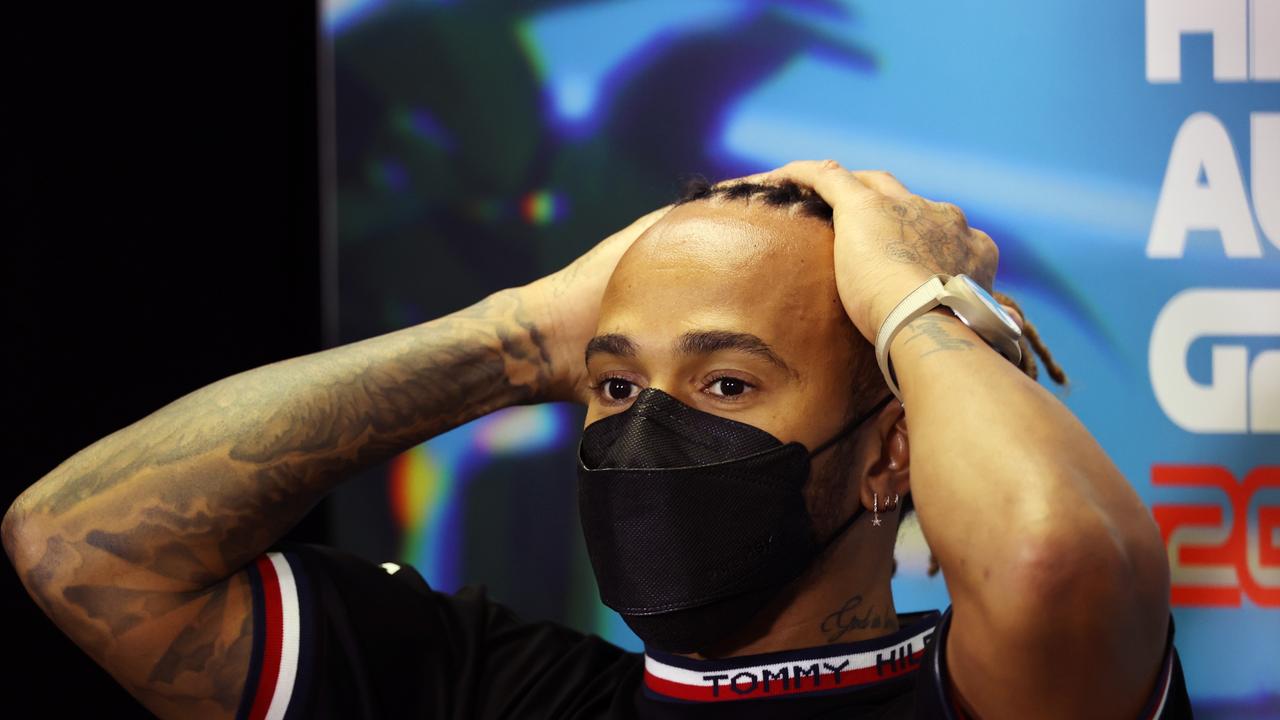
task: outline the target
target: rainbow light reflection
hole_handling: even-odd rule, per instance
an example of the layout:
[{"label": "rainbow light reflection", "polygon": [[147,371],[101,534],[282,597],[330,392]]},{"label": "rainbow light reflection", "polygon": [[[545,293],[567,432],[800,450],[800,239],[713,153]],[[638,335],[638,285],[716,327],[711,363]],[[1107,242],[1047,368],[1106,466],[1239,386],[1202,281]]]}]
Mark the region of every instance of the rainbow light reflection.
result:
[{"label": "rainbow light reflection", "polygon": [[494,458],[535,455],[555,449],[567,440],[572,426],[569,409],[564,405],[547,404],[507,408],[445,433],[398,456],[390,463],[388,492],[392,514],[402,531],[401,558],[418,569],[433,588],[452,593],[461,586],[460,550],[464,537],[461,522],[461,496],[468,482]]}]

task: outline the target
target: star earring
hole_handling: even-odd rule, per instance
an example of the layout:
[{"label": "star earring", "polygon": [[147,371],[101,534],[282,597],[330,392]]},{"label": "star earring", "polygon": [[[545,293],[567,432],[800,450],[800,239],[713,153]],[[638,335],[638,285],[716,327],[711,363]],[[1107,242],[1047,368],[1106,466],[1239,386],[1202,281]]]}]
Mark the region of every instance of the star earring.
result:
[{"label": "star earring", "polygon": [[880,526],[882,522],[879,517],[879,512],[878,493],[873,492],[873,520],[872,522],[873,526]]}]

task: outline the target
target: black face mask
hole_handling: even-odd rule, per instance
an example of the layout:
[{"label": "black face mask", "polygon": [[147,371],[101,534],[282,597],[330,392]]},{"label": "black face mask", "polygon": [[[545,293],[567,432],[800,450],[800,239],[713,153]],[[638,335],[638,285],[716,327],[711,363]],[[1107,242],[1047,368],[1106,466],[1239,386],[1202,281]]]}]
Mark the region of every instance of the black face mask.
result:
[{"label": "black face mask", "polygon": [[864,508],[860,507],[826,542],[818,543],[801,491],[810,474],[810,459],[840,440],[887,404],[892,394],[811,452],[800,442],[785,443],[756,427],[691,408],[658,389],[641,390],[629,409],[586,426],[579,448],[579,505],[586,546],[605,605],[617,611],[647,645],[670,653],[706,650],[754,617],[785,584],[799,576],[828,545],[855,521]]}]

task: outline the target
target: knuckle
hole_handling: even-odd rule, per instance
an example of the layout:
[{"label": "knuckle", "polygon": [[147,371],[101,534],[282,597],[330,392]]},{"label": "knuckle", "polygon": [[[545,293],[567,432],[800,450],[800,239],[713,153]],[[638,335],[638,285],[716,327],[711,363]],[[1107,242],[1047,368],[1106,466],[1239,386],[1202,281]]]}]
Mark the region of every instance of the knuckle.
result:
[{"label": "knuckle", "polygon": [[898,199],[879,193],[871,193],[863,196],[864,209],[873,209],[892,216],[896,219],[905,219],[910,217],[913,213],[909,205],[903,203]]},{"label": "knuckle", "polygon": [[795,160],[788,163],[781,168],[781,174],[792,178],[809,174],[813,172],[818,163],[817,161],[809,160]]},{"label": "knuckle", "polygon": [[938,204],[941,210],[951,221],[961,225],[967,226],[967,217],[962,209],[953,203],[943,202]]},{"label": "knuckle", "polygon": [[988,263],[992,265],[998,263],[999,253],[999,248],[991,237],[986,233],[980,230],[971,229],[970,234],[972,246],[976,249],[977,253]]}]

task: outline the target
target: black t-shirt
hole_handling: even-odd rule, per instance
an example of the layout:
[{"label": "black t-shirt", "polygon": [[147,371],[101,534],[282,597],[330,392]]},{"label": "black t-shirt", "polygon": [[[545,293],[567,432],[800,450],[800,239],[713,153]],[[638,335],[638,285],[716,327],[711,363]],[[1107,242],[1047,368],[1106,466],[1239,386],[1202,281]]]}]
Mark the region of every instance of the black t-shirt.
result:
[{"label": "black t-shirt", "polygon": [[[949,701],[943,657],[951,611],[899,615],[900,631],[874,640],[713,661],[697,661],[653,651],[634,653],[552,622],[525,622],[472,586],[451,594],[434,591],[412,566],[378,565],[330,547],[285,542],[258,558],[249,570],[254,598],[254,650],[238,717],[246,720],[312,718],[366,719],[611,718],[654,720],[733,718],[961,718]],[[1172,621],[1159,681],[1141,720],[1191,717],[1190,705],[1173,641]]]}]

